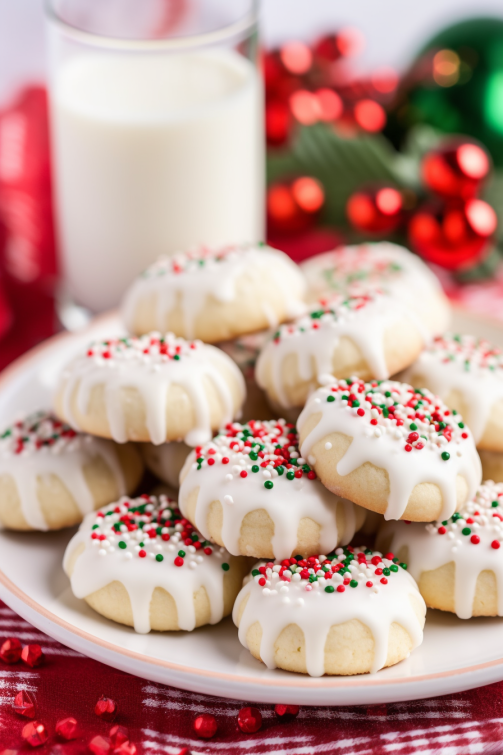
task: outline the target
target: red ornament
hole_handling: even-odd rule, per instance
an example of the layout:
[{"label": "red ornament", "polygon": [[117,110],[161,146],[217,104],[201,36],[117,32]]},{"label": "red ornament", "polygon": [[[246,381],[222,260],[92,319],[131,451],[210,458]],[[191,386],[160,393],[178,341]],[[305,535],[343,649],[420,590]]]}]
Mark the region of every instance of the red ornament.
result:
[{"label": "red ornament", "polygon": [[104,696],[101,696],[97,702],[94,709],[95,714],[101,718],[106,721],[113,721],[117,713],[117,705],[115,701],[111,699]]},{"label": "red ornament", "polygon": [[271,146],[279,146],[285,143],[288,139],[290,133],[291,123],[291,115],[289,105],[279,100],[274,100],[267,103],[265,109],[265,127],[267,143]]},{"label": "red ornament", "polygon": [[275,714],[281,717],[286,716],[292,716],[296,717],[299,712],[300,706],[294,705],[277,704],[275,707]]},{"label": "red ornament", "polygon": [[195,718],[193,726],[195,731],[199,737],[207,739],[212,738],[216,733],[218,726],[215,717],[210,714],[203,714]]},{"label": "red ornament", "polygon": [[33,668],[39,666],[44,662],[45,658],[44,654],[40,645],[36,644],[31,644],[23,647],[21,655],[21,659],[28,665]]},{"label": "red ornament", "polygon": [[363,34],[357,29],[347,27],[336,34],[324,36],[317,40],[313,47],[314,56],[320,64],[327,63],[332,63],[338,60],[342,57],[348,57],[356,55],[363,49],[365,42]]},{"label": "red ornament", "polygon": [[110,730],[109,734],[111,741],[113,747],[116,747],[129,740],[129,733],[127,728],[123,726],[119,725],[114,725]]},{"label": "red ornament", "polygon": [[11,664],[16,663],[20,660],[22,651],[22,646],[20,642],[17,638],[7,638],[2,644],[0,648],[0,658],[6,663]]},{"label": "red ornament", "polygon": [[411,246],[425,259],[448,269],[454,270],[472,266],[480,261],[492,248],[492,238],[497,226],[497,217],[492,207],[484,201],[477,199],[470,199],[465,202],[443,205],[439,203],[426,205],[416,213],[410,222],[408,230]]},{"label": "red ornament", "polygon": [[239,727],[243,733],[255,733],[262,727],[262,716],[260,710],[255,707],[244,707],[239,711],[237,719]]},{"label": "red ornament", "polygon": [[100,735],[96,735],[88,744],[88,749],[95,755],[108,755],[111,751],[111,743],[109,739]]},{"label": "red ornament", "polygon": [[393,187],[382,187],[375,189],[370,189],[357,192],[350,197],[346,206],[346,211],[349,221],[358,230],[370,234],[385,234],[394,231],[401,223],[403,216],[403,198],[401,193]]},{"label": "red ornament", "polygon": [[136,755],[137,750],[136,745],[128,741],[122,743],[113,749],[113,755]]},{"label": "red ornament", "polygon": [[362,99],[355,103],[353,110],[354,119],[358,126],[365,131],[372,133],[380,132],[386,124],[387,119],[386,114],[382,106],[376,101],[369,99]]},{"label": "red ornament", "polygon": [[57,721],[55,730],[57,735],[66,740],[71,740],[77,738],[77,728],[78,724],[76,719],[72,717],[68,717]]},{"label": "red ornament", "polygon": [[457,140],[427,154],[423,159],[421,167],[422,179],[429,190],[446,198],[468,199],[476,195],[489,175],[491,168],[490,157],[483,147],[476,144]]},{"label": "red ornament", "polygon": [[282,233],[293,234],[313,226],[316,222],[325,200],[324,189],[320,182],[313,178],[307,176],[298,178],[288,183],[275,184],[270,187],[267,194],[267,205],[268,229],[270,233]]},{"label": "red ornament", "polygon": [[13,705],[13,708],[16,713],[28,718],[35,718],[35,701],[29,692],[21,691],[16,694]]},{"label": "red ornament", "polygon": [[48,738],[48,733],[43,723],[36,721],[25,724],[23,728],[21,734],[24,740],[33,747],[37,747],[45,744]]}]

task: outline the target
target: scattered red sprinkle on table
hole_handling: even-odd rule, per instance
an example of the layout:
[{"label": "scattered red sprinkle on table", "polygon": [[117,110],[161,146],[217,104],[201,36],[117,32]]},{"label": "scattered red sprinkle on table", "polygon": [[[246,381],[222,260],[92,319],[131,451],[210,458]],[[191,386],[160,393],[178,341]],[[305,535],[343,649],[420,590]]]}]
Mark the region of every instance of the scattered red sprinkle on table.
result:
[{"label": "scattered red sprinkle on table", "polygon": [[32,668],[36,667],[42,664],[45,659],[44,654],[40,645],[36,644],[31,644],[23,647],[21,655],[21,659],[25,663]]},{"label": "scattered red sprinkle on table", "polygon": [[262,727],[262,716],[260,710],[255,707],[244,707],[239,711],[237,719],[238,725],[241,731],[248,734],[257,732]]},{"label": "scattered red sprinkle on table", "polygon": [[30,693],[22,689],[14,698],[13,708],[16,713],[28,718],[35,718],[35,703],[34,699]]},{"label": "scattered red sprinkle on table", "polygon": [[115,701],[105,696],[101,696],[97,702],[94,709],[95,714],[105,721],[113,721],[117,713],[117,706]]},{"label": "scattered red sprinkle on table", "polygon": [[73,717],[68,717],[57,721],[55,729],[57,735],[63,739],[68,741],[77,738],[77,729],[78,725],[77,720]]},{"label": "scattered red sprinkle on table", "polygon": [[218,726],[215,717],[210,714],[203,714],[196,717],[193,724],[195,733],[200,737],[206,739],[210,739],[216,734]]},{"label": "scattered red sprinkle on table", "polygon": [[0,648],[0,658],[6,663],[11,664],[16,663],[21,659],[22,647],[21,642],[16,638],[7,638],[2,644]]},{"label": "scattered red sprinkle on table", "polygon": [[281,717],[286,716],[292,716],[296,717],[298,715],[300,707],[296,705],[277,704],[274,709],[276,714]]},{"label": "scattered red sprinkle on table", "polygon": [[21,734],[23,739],[32,747],[38,747],[46,743],[48,739],[48,733],[43,723],[37,721],[33,721],[26,724],[23,728]]},{"label": "scattered red sprinkle on table", "polygon": [[95,755],[109,755],[111,748],[111,743],[109,738],[97,735],[88,743],[88,747],[89,751]]}]

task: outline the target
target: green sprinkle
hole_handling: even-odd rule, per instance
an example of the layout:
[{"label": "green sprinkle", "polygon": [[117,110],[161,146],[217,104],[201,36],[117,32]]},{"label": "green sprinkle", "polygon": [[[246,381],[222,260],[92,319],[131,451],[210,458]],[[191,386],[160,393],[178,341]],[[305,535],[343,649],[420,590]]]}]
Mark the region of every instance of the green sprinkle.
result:
[{"label": "green sprinkle", "polygon": [[229,564],[224,562],[221,566],[222,568],[225,572],[229,571],[230,567]]},{"label": "green sprinkle", "polygon": [[383,569],[383,573],[385,576],[389,576],[390,574],[390,570],[389,568],[385,568]]},{"label": "green sprinkle", "polygon": [[349,584],[351,586],[349,587],[356,588],[358,585],[358,583],[355,579],[351,580]]},{"label": "green sprinkle", "polygon": [[144,542],[140,542],[139,545],[140,548],[144,548]]},{"label": "green sprinkle", "polygon": [[122,549],[126,549],[127,547],[127,546],[126,542],[122,541],[119,541],[118,546]]},{"label": "green sprinkle", "polygon": [[386,391],[384,395],[386,396],[384,397],[390,398],[392,394],[391,393],[390,391]]},{"label": "green sprinkle", "polygon": [[407,564],[405,563],[400,563],[401,568],[404,568],[402,569],[407,570]]},{"label": "green sprinkle", "polygon": [[461,423],[458,423],[458,427],[461,429],[464,429],[465,425],[463,422],[459,422]]},{"label": "green sprinkle", "polygon": [[93,531],[94,530],[100,527],[98,526],[100,525],[96,524],[92,526]]},{"label": "green sprinkle", "polygon": [[333,395],[329,395],[327,398],[327,402],[333,402],[335,401],[335,397]]},{"label": "green sprinkle", "polygon": [[325,592],[328,593],[332,593],[336,590],[335,589],[332,585],[329,585],[325,587]]},{"label": "green sprinkle", "polygon": [[398,572],[398,566],[395,564],[394,564],[390,566],[390,571],[394,572]]},{"label": "green sprinkle", "polygon": [[352,405],[352,406],[357,408],[358,407],[360,406],[360,402],[357,400],[353,400]]},{"label": "green sprinkle", "polygon": [[273,487],[273,482],[270,480],[266,480],[264,483],[264,487],[267,489],[272,489]]},{"label": "green sprinkle", "polygon": [[415,423],[411,423],[410,426],[410,430],[414,431],[417,430],[417,425]]},{"label": "green sprinkle", "polygon": [[155,558],[157,562],[162,562],[164,560],[164,556],[161,554],[157,554]]},{"label": "green sprinkle", "polygon": [[253,569],[251,573],[253,575],[251,576],[256,576],[260,575],[260,571],[257,569]]},{"label": "green sprinkle", "polygon": [[180,360],[180,355],[176,355],[178,354],[174,355],[173,359],[176,361]]},{"label": "green sprinkle", "polygon": [[[454,522],[458,521],[461,517],[461,515],[459,512],[455,512],[452,517],[452,521]],[[447,524],[447,522],[444,523]]]},{"label": "green sprinkle", "polygon": [[450,454],[447,452],[442,452],[441,457],[444,461],[446,461],[450,459]]},{"label": "green sprinkle", "polygon": [[468,527],[464,527],[462,530],[462,534],[466,536],[467,536],[471,534],[471,529]]},{"label": "green sprinkle", "polygon": [[279,465],[280,466],[276,467],[276,470],[280,476],[284,474],[285,468],[283,466]]},{"label": "green sprinkle", "polygon": [[499,502],[497,500],[493,500],[495,501],[492,501],[491,505],[494,509],[495,508],[499,506]]},{"label": "green sprinkle", "polygon": [[252,451],[251,453],[250,451],[249,457],[252,461],[256,461],[258,458],[258,454]]},{"label": "green sprinkle", "polygon": [[288,480],[293,480],[295,475],[294,476],[294,472],[291,470],[289,470],[286,475]]},{"label": "green sprinkle", "polygon": [[182,558],[186,556],[186,555],[185,551],[181,550],[179,551],[178,552],[178,556],[182,557]]},{"label": "green sprinkle", "polygon": [[252,472],[257,473],[258,473],[260,469],[258,465],[253,465],[251,469]]}]

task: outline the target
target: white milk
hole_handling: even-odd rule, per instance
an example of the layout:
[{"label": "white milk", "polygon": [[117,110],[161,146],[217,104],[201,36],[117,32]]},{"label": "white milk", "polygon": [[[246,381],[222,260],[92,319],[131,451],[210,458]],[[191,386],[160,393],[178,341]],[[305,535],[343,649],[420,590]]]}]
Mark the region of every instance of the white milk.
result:
[{"label": "white milk", "polygon": [[103,54],[81,55],[62,66],[53,85],[52,120],[57,217],[65,280],[70,292],[79,303],[97,312],[116,305],[133,278],[162,253],[170,253],[200,243],[254,242],[263,238],[263,162],[262,91],[257,71],[249,61],[231,50],[171,56]]}]

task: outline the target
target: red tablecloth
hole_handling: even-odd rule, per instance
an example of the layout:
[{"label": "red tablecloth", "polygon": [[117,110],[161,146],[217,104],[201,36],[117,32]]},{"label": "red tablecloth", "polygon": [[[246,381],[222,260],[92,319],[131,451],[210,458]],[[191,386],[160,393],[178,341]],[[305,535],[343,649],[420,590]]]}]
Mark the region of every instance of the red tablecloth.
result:
[{"label": "red tablecloth", "polygon": [[[446,755],[503,754],[503,682],[456,695],[426,700],[367,707],[347,707],[339,708],[301,707],[298,717],[287,721],[277,718],[272,705],[259,705],[263,718],[262,730],[247,736],[237,728],[237,713],[246,702],[199,695],[139,679],[96,662],[68,649],[35,629],[0,602],[0,637],[18,637],[22,643],[40,643],[47,658],[42,666],[32,669],[21,662],[11,666],[0,661],[0,755],[13,755],[31,752],[46,755],[82,755],[89,753],[88,742],[97,735],[107,736],[112,725],[98,718],[94,712],[95,703],[102,694],[117,701],[118,713],[114,722],[128,728],[131,741],[140,755],[176,755],[187,746],[191,754],[238,755],[310,755],[335,753],[339,755],[404,755],[441,752]],[[45,723],[50,738],[43,747],[33,749],[22,741],[21,730],[28,720],[15,713],[12,708],[14,697],[21,690],[27,690],[35,697],[37,708],[36,720]],[[194,718],[202,713],[210,713],[216,717],[219,728],[214,738],[206,741],[196,738],[193,729]],[[79,725],[79,737],[73,741],[65,743],[54,734],[57,721],[68,716],[76,717]]]}]

